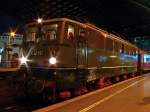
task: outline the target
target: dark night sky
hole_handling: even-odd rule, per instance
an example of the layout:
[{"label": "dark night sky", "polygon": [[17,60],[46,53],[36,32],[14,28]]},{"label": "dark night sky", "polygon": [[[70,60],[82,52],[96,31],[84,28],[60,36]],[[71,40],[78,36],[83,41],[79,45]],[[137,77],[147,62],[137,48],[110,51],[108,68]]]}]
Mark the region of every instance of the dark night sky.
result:
[{"label": "dark night sky", "polygon": [[4,14],[3,12],[0,12],[0,34],[5,32],[9,32],[12,27],[13,30],[13,26],[14,28],[17,22],[17,20],[16,19],[12,17],[7,15],[8,14]]},{"label": "dark night sky", "polygon": [[[110,32],[126,37],[145,36],[150,35],[150,4],[149,0],[91,0],[93,1],[87,0],[13,0],[13,2],[10,2],[10,0],[1,0],[0,7],[0,33],[9,31],[10,27],[12,27],[16,28],[20,30],[19,32],[22,32],[23,26],[27,23],[32,21],[39,16],[39,17],[43,17],[45,19],[49,18],[64,17],[72,18],[78,20],[84,20],[95,24],[105,29]],[[16,19],[14,18],[12,17],[16,17]]]}]

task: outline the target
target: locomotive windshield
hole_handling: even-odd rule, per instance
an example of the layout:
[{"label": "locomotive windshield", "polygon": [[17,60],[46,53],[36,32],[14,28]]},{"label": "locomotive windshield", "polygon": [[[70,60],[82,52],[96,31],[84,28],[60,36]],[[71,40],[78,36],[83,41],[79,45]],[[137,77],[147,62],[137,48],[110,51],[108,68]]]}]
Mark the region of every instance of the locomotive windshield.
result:
[{"label": "locomotive windshield", "polygon": [[40,56],[49,55],[46,53],[50,53],[48,51],[51,47],[49,46],[52,46],[57,43],[59,43],[59,37],[61,30],[60,32],[61,22],[48,22],[50,23],[36,24],[30,24],[26,26],[25,33],[25,37],[23,43],[23,50],[24,48],[23,52],[25,52],[22,54],[30,54],[30,56]]},{"label": "locomotive windshield", "polygon": [[25,42],[29,42],[38,43],[44,41],[53,41],[57,39],[58,31],[58,24],[51,24],[47,25],[43,25],[35,26],[37,25],[31,26],[29,26],[26,31],[26,37]]}]

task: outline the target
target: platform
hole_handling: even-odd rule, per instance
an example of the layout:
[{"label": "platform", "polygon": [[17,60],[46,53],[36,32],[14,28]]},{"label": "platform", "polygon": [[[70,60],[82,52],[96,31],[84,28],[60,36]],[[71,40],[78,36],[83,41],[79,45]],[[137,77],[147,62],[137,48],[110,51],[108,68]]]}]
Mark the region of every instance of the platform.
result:
[{"label": "platform", "polygon": [[14,72],[18,70],[18,68],[0,68],[0,73],[10,72]]},{"label": "platform", "polygon": [[16,75],[16,71],[20,68],[0,68],[0,80],[1,78],[12,77]]},{"label": "platform", "polygon": [[130,79],[113,85],[87,94],[68,100],[57,104],[40,109],[33,111],[36,112],[149,112],[150,108],[150,74],[145,74],[145,75]]}]

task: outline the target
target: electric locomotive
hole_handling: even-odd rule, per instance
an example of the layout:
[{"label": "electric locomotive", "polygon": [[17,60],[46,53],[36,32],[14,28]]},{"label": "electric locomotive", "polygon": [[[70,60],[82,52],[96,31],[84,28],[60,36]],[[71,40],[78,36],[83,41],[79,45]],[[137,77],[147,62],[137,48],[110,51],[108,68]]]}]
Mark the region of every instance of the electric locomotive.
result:
[{"label": "electric locomotive", "polygon": [[[38,23],[35,22],[27,24],[25,27],[25,36],[23,41],[21,53],[20,58],[20,68],[18,72],[18,75],[22,74],[21,78],[21,82],[26,86],[20,86],[20,90],[24,88],[23,93],[25,94],[34,96],[35,94],[39,94],[45,99],[52,100],[59,96],[64,98],[66,94],[67,97],[74,95],[79,88],[86,88],[90,89],[92,86],[96,87],[102,79],[106,79],[110,81],[110,79],[114,78],[118,78],[117,81],[121,77],[128,74],[133,74],[137,73],[138,55],[138,48],[130,43],[124,40],[119,37],[109,33],[89,23],[83,23],[69,19],[65,18],[58,18],[54,19],[46,20],[45,21]],[[81,89],[82,93],[87,92],[86,89]],[[67,91],[65,95],[63,91]]]}]

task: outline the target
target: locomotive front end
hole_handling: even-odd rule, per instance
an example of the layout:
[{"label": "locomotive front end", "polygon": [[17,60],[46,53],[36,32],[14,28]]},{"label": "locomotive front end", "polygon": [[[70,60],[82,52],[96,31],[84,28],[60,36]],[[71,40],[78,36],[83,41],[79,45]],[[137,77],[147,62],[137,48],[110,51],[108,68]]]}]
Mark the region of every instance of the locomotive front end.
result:
[{"label": "locomotive front end", "polygon": [[54,68],[55,65],[56,67],[57,59],[57,54],[59,49],[58,45],[60,42],[60,32],[61,22],[47,22],[45,23],[36,24],[36,23],[29,24],[26,26],[25,37],[23,44],[22,55],[21,53],[20,59],[21,65],[25,65],[29,68]]},{"label": "locomotive front end", "polygon": [[[50,99],[52,98],[54,93],[55,93],[55,78],[56,68],[60,67],[59,66],[59,47],[61,35],[61,26],[62,22],[60,21],[46,21],[48,22],[38,23],[33,23],[26,25],[25,30],[25,38],[24,38],[19,60],[20,60],[20,68],[18,72],[18,78],[21,77],[23,81],[21,82],[20,80],[20,83],[22,83],[27,86],[20,87],[27,95],[31,95],[33,96],[36,94],[43,94],[39,96],[41,96],[46,99]],[[47,91],[47,87],[48,89],[48,93],[43,91]]]}]

